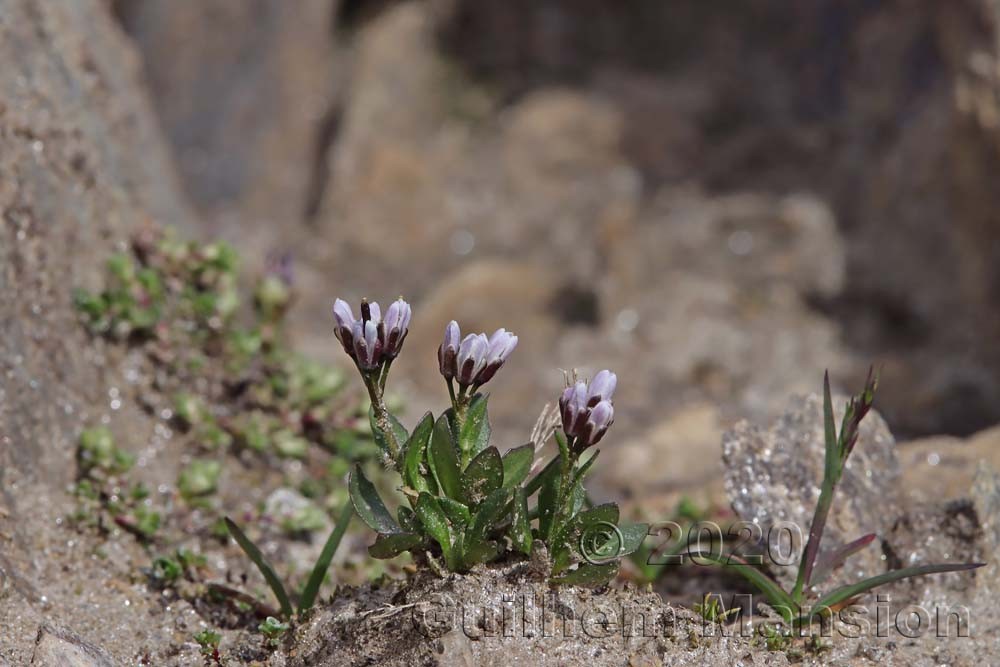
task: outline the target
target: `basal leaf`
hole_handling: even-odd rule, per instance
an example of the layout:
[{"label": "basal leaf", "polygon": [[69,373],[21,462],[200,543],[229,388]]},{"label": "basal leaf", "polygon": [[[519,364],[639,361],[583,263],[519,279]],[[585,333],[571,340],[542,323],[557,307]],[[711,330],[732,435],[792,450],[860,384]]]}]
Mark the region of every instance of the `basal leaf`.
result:
[{"label": "basal leaf", "polygon": [[470,568],[478,564],[485,563],[495,559],[499,554],[499,544],[495,541],[490,540],[475,543],[471,545],[467,544],[463,556],[463,564],[465,568]]},{"label": "basal leaf", "polygon": [[491,433],[491,428],[488,420],[487,409],[488,395],[477,394],[472,400],[465,414],[459,437],[459,448],[462,454],[463,465],[488,446]]},{"label": "basal leaf", "polygon": [[390,535],[379,535],[376,539],[375,543],[369,547],[368,551],[370,556],[377,559],[388,559],[393,558],[404,552],[417,547],[422,543],[423,539],[420,535],[413,533],[398,533]]},{"label": "basal leaf", "polygon": [[532,538],[528,514],[527,496],[523,489],[517,489],[514,493],[514,499],[512,511],[510,534],[511,541],[515,549],[530,557]]},{"label": "basal leaf", "polygon": [[475,456],[469,463],[462,475],[460,481],[462,494],[467,505],[474,506],[480,502],[503,485],[504,472],[502,460],[497,447],[488,447]]},{"label": "basal leaf", "polygon": [[428,470],[422,469],[426,459],[426,451],[434,426],[434,421],[431,413],[427,412],[415,427],[407,443],[403,458],[403,476],[405,484],[418,492],[425,491],[434,494],[437,490],[433,479]]},{"label": "basal leaf", "polygon": [[553,583],[565,585],[573,585],[589,587],[599,587],[607,584],[616,576],[619,570],[619,561],[599,565],[583,564],[571,572],[552,578]]},{"label": "basal leaf", "polygon": [[463,527],[472,523],[472,516],[468,507],[459,502],[443,496],[437,498],[445,514],[453,525],[457,527]]},{"label": "basal leaf", "polygon": [[454,548],[452,530],[445,514],[436,498],[425,492],[419,495],[415,508],[415,513],[420,520],[426,531],[440,546],[447,566],[450,570],[455,570],[458,565]]},{"label": "basal leaf", "polygon": [[557,469],[555,473],[545,476],[540,489],[537,504],[538,508],[539,534],[541,540],[548,541],[557,510],[558,496],[558,489],[560,480]]},{"label": "basal leaf", "polygon": [[489,532],[500,517],[507,504],[508,492],[502,488],[491,493],[480,505],[466,533],[466,544],[473,544],[484,541]]},{"label": "basal leaf", "polygon": [[534,460],[534,445],[530,443],[510,450],[503,455],[503,486],[508,489],[512,489],[518,486],[527,478]]},{"label": "basal leaf", "polygon": [[428,460],[440,489],[449,497],[456,500],[462,499],[458,458],[450,427],[446,416],[442,415],[437,419],[431,436]]},{"label": "basal leaf", "polygon": [[376,532],[384,534],[390,534],[402,532],[399,526],[394,520],[384,504],[373,484],[366,478],[361,468],[360,464],[356,464],[349,477],[349,493],[356,512],[361,519]]}]

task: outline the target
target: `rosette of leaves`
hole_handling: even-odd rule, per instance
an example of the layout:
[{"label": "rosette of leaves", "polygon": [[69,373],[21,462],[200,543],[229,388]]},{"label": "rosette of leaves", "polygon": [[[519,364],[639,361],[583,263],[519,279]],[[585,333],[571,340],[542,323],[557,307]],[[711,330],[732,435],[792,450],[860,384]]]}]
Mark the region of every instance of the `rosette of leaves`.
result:
[{"label": "rosette of leaves", "polygon": [[[589,507],[582,482],[596,460],[596,451],[584,460],[581,455],[599,441],[613,421],[612,393],[617,380],[613,373],[601,371],[591,384],[576,381],[561,398],[565,438],[558,438],[560,455],[531,480],[537,442],[513,449],[503,455],[492,443],[486,396],[476,391],[499,371],[518,342],[516,336],[502,328],[492,335],[470,334],[462,340],[457,322],[448,323],[438,354],[441,372],[447,383],[452,406],[436,418],[427,412],[410,433],[387,409],[382,398],[389,368],[405,338],[410,306],[400,299],[382,320],[379,304],[363,301],[359,319],[346,302],[338,300],[334,307],[337,337],[356,364],[372,400],[371,428],[388,466],[400,473],[406,502],[392,513],[358,464],[349,478],[349,492],[358,516],[379,535],[368,551],[375,558],[391,558],[408,551],[438,571],[463,572],[513,551],[530,557],[536,549],[551,556],[553,582],[601,586],[617,574],[620,559],[638,548],[648,529],[642,524],[619,526],[619,508],[612,503]],[[529,509],[529,499],[537,493],[537,499]]]},{"label": "rosette of leaves", "polygon": [[[366,478],[360,465],[355,465],[349,480],[350,495],[357,513],[378,535],[369,552],[375,558],[391,558],[408,551],[427,559],[435,568],[461,572],[496,558],[506,550],[505,536],[518,491],[529,474],[534,448],[528,444],[501,455],[497,447],[490,444],[491,434],[487,411],[488,396],[476,393],[460,413],[451,407],[436,419],[428,411],[409,434],[396,418],[391,419],[397,441],[403,443],[396,462],[403,481],[402,490],[409,503],[398,507],[395,516],[388,509],[372,483]],[[378,443],[386,437],[373,418],[373,431]]]}]

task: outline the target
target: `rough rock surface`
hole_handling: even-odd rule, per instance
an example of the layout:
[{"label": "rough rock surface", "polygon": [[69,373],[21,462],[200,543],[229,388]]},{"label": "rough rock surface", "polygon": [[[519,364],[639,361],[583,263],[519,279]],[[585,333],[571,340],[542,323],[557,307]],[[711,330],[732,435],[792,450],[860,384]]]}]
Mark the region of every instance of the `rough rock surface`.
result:
[{"label": "rough rock surface", "polygon": [[[91,0],[1,0],[0,5],[0,163],[0,314],[0,575],[5,589],[0,605],[0,655],[15,665],[29,665],[40,621],[64,622],[91,642],[127,639],[115,656],[123,660],[134,657],[134,619],[127,605],[147,597],[125,592],[112,607],[92,606],[95,592],[106,597],[109,585],[131,588],[121,576],[134,549],[108,544],[104,561],[94,555],[95,545],[69,539],[59,524],[68,509],[64,489],[74,475],[75,439],[83,423],[107,411],[107,386],[113,383],[118,369],[105,367],[100,350],[89,347],[71,304],[73,287],[87,284],[108,252],[110,243],[149,217],[178,225],[190,220],[150,109],[137,83],[139,62],[101,3]],[[138,435],[151,425],[138,417],[122,420],[122,429]]]},{"label": "rough rock surface", "polygon": [[338,80],[332,33],[335,4],[332,0],[307,0],[291,3],[280,0],[236,0],[178,3],[167,0],[118,0],[116,14],[142,54],[150,90],[166,134],[173,146],[186,191],[216,231],[238,239],[246,225],[278,231],[300,224],[306,214],[323,137]]}]

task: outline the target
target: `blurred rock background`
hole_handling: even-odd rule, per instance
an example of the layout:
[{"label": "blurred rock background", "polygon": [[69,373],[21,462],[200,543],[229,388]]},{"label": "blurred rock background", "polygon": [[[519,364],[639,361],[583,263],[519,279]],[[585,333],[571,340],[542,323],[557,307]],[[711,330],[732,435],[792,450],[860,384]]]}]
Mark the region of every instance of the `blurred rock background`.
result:
[{"label": "blurred rock background", "polygon": [[164,0],[115,0],[113,12],[140,52],[152,98],[187,192],[209,233],[224,235],[261,259],[277,250],[293,252],[304,293],[296,311],[302,343],[318,354],[337,355],[330,341],[329,304],[334,295],[388,299],[401,292],[415,304],[416,323],[396,382],[401,391],[417,386],[428,404],[411,405],[414,414],[445,398],[433,371],[435,345],[445,322],[455,316],[466,329],[511,328],[522,336],[516,360],[492,385],[501,431],[513,446],[563,383],[560,369],[613,367],[622,376],[617,438],[632,441],[615,477],[624,486],[673,484],[710,474],[722,426],[740,416],[762,421],[775,414],[791,393],[816,389],[825,367],[843,388],[857,385],[870,360],[884,365],[880,407],[896,435],[970,434],[999,421],[1000,237],[994,176],[998,162],[997,12],[989,2],[917,3],[824,0],[793,8],[772,0],[741,0],[722,13],[698,2],[638,1],[626,7],[565,0],[428,0],[424,2],[231,0],[179,4]]},{"label": "blurred rock background", "polygon": [[[901,487],[920,497],[964,494],[978,459],[996,460],[1000,397],[1000,187],[1000,9],[991,0],[818,0],[808,3],[738,0],[722,10],[698,0],[603,2],[592,0],[0,0],[0,455],[0,598],[30,602],[0,606],[0,622],[28,651],[40,623],[60,615],[91,639],[131,646],[184,642],[193,632],[195,613],[185,609],[167,625],[135,627],[134,614],[159,606],[123,563],[130,546],[111,540],[100,559],[62,531],[79,429],[106,409],[108,387],[122,385],[121,368],[86,337],[71,305],[72,288],[92,282],[107,255],[148,219],[179,226],[188,234],[227,238],[260,268],[276,253],[291,252],[300,296],[291,315],[300,346],[316,357],[343,362],[330,330],[331,299],[405,295],[414,304],[413,330],[393,380],[412,417],[446,400],[433,355],[446,320],[456,317],[467,331],[507,326],[522,337],[514,358],[490,385],[500,446],[521,444],[543,404],[556,398],[566,370],[619,372],[618,416],[603,465],[601,493],[644,499],[703,491],[722,499],[721,433],[741,417],[765,427],[784,410],[791,394],[816,391],[826,367],[841,391],[859,386],[871,361],[884,367],[877,406],[897,440],[920,439],[899,448]],[[120,428],[142,441],[154,422],[139,412],[123,416]],[[87,602],[119,586],[99,615]]]}]

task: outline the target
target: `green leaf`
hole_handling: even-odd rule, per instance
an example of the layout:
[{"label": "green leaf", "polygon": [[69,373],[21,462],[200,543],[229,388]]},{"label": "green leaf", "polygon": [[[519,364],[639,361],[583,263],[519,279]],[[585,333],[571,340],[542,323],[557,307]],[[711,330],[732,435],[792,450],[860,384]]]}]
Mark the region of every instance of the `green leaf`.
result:
[{"label": "green leaf", "polygon": [[419,495],[415,508],[415,512],[427,532],[441,547],[447,567],[451,570],[455,570],[458,563],[453,545],[453,538],[452,531],[445,514],[436,498],[425,492]]},{"label": "green leaf", "polygon": [[763,572],[753,566],[748,564],[736,555],[726,555],[714,553],[703,552],[696,554],[700,558],[714,562],[734,571],[744,577],[764,595],[770,605],[790,624],[801,608],[788,593],[775,581]]},{"label": "green leaf", "polygon": [[558,488],[561,480],[557,472],[545,477],[540,489],[537,503],[539,515],[538,519],[539,535],[542,540],[547,542],[554,522],[557,509],[558,497]]},{"label": "green leaf", "polygon": [[831,479],[836,479],[839,465],[839,445],[837,437],[835,420],[833,410],[829,376],[828,371],[824,376],[824,401],[823,405],[824,421],[825,455],[825,475]]},{"label": "green leaf", "polygon": [[534,492],[540,489],[553,477],[559,475],[560,461],[560,457],[555,457],[533,478],[524,486],[526,495],[530,497]]},{"label": "green leaf", "polygon": [[439,487],[448,497],[457,500],[462,499],[459,467],[457,453],[446,415],[442,415],[437,419],[431,437],[429,455],[428,459]]},{"label": "green leaf", "polygon": [[431,493],[436,493],[436,486],[431,475],[426,475],[421,468],[425,461],[426,450],[432,434],[434,423],[432,413],[427,412],[416,426],[407,443],[403,457],[403,472],[404,483],[411,488],[419,492],[424,491]]},{"label": "green leaf", "polygon": [[337,523],[329,536],[304,588],[299,603],[299,615],[311,608],[322,584],[324,577],[344,535],[354,511],[353,503],[346,503],[342,510]]},{"label": "green leaf", "polygon": [[470,568],[478,564],[488,562],[496,558],[499,554],[500,549],[497,542],[491,540],[476,543],[472,545],[467,545],[463,557],[463,564],[465,568]]},{"label": "green leaf", "polygon": [[402,505],[398,508],[397,515],[399,523],[404,532],[414,532],[419,530],[420,526],[419,520],[416,518],[415,514],[411,508],[404,505]]},{"label": "green leaf", "polygon": [[554,577],[550,580],[556,584],[596,587],[606,585],[616,576],[619,570],[619,562],[615,562],[598,565],[584,564],[572,571],[560,576]]},{"label": "green leaf", "polygon": [[365,476],[361,468],[360,464],[356,464],[349,478],[349,491],[352,502],[359,517],[370,527],[378,533],[391,534],[402,532],[399,526],[393,519],[373,485]]},{"label": "green leaf", "polygon": [[553,571],[557,573],[570,565],[576,560],[584,558],[596,558],[602,561],[608,559],[609,554],[601,550],[617,539],[617,524],[620,513],[616,503],[606,503],[576,514],[571,520],[566,522],[558,533],[552,536],[550,543],[553,561]]},{"label": "green leaf", "polygon": [[390,535],[379,535],[376,539],[375,543],[369,547],[368,551],[370,556],[377,559],[388,559],[393,558],[404,552],[415,548],[423,542],[423,538],[419,535],[414,533],[399,533]]},{"label": "green leaf", "polygon": [[472,523],[466,531],[466,543],[472,545],[485,540],[486,536],[500,517],[507,505],[508,493],[505,489],[499,489],[491,493],[481,504],[473,519]]},{"label": "green leaf", "polygon": [[437,499],[450,522],[455,526],[466,526],[472,523],[472,516],[468,507],[464,504],[446,497],[442,496]]},{"label": "green leaf", "polygon": [[477,455],[488,446],[491,433],[487,412],[488,395],[477,394],[472,400],[465,414],[459,438],[459,448],[462,453],[463,464],[468,461],[470,457]]},{"label": "green leaf", "polygon": [[293,608],[283,585],[271,566],[258,548],[229,517],[225,517],[225,522],[230,534],[236,541],[262,574],[278,601],[283,615],[287,618],[292,616]]},{"label": "green leaf", "polygon": [[574,484],[582,484],[584,478],[596,461],[600,453],[600,450],[595,450],[588,460],[582,463],[577,470],[574,476]]},{"label": "green leaf", "polygon": [[[373,408],[369,407],[369,418],[373,439],[382,451],[388,453],[393,450],[389,445],[387,436],[378,424],[374,412]],[[407,430],[394,415],[388,413],[395,439],[400,448],[410,439]]]},{"label": "green leaf", "polygon": [[519,488],[515,491],[512,512],[510,535],[511,540],[514,547],[525,555],[530,556],[532,539],[528,513],[527,497],[524,490]]},{"label": "green leaf", "polygon": [[940,573],[970,570],[982,567],[986,563],[966,563],[964,564],[936,564],[917,566],[890,571],[861,581],[857,583],[840,587],[820,598],[812,607],[809,614],[800,619],[806,622],[810,622],[826,610],[834,607],[840,603],[878,587],[895,581],[918,576]]},{"label": "green leaf", "polygon": [[527,478],[534,460],[534,445],[530,443],[510,450],[504,454],[502,461],[503,465],[503,488],[512,489],[518,486]]},{"label": "green leaf", "polygon": [[648,535],[649,529],[649,524],[641,523],[619,525],[619,529],[622,537],[620,556],[627,556],[637,551],[641,546],[643,542]]},{"label": "green leaf", "polygon": [[488,447],[475,456],[462,474],[460,482],[464,500],[467,505],[475,506],[492,493],[503,486],[503,480],[504,472],[502,459],[496,447]]}]

